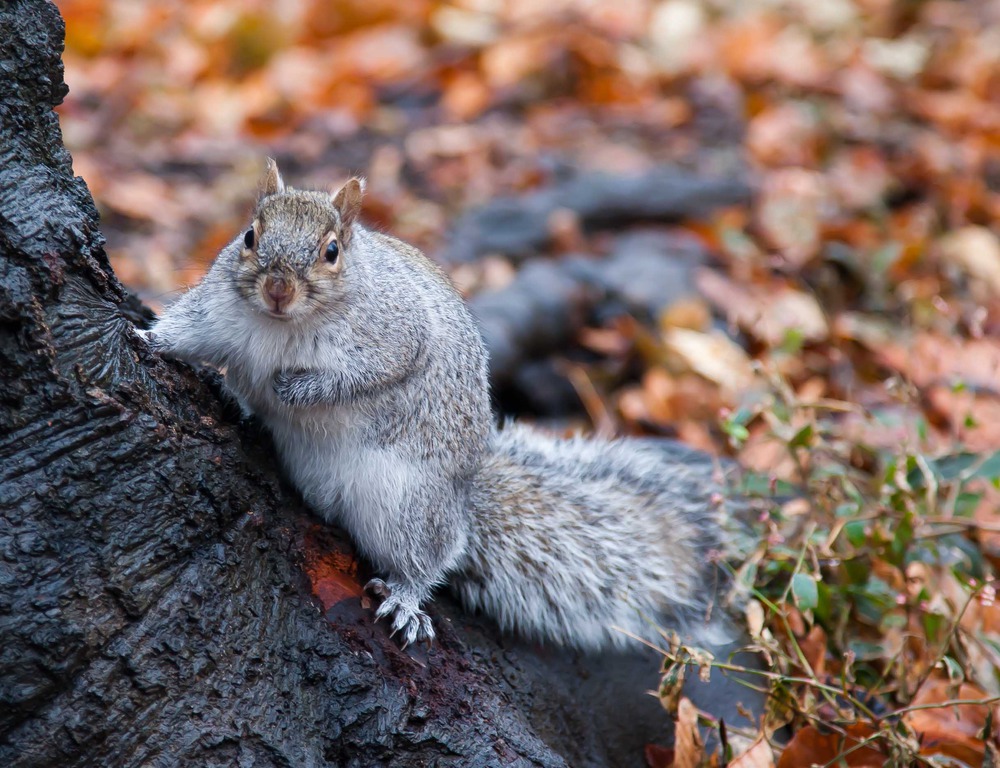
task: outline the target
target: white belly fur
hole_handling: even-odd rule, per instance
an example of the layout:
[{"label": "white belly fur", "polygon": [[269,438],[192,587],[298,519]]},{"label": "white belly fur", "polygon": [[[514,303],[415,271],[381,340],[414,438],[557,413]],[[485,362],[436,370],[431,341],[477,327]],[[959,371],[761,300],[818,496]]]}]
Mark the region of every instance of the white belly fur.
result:
[{"label": "white belly fur", "polygon": [[287,473],[311,507],[329,521],[341,524],[350,532],[359,546],[377,563],[393,554],[380,551],[390,537],[385,534],[388,527],[398,527],[400,517],[405,514],[408,501],[417,485],[418,470],[412,460],[393,447],[374,447],[363,442],[363,424],[345,422],[330,410],[329,418],[316,418],[317,423],[296,425],[283,421],[269,424]]},{"label": "white belly fur", "polygon": [[254,318],[245,326],[248,349],[261,349],[249,342],[265,341],[273,347],[266,354],[242,360],[243,365],[227,371],[226,382],[267,426],[271,432],[287,474],[312,508],[326,519],[344,525],[358,544],[373,560],[382,561],[386,530],[397,525],[417,485],[418,469],[415,460],[397,448],[372,446],[364,437],[371,422],[361,409],[354,408],[349,411],[335,407],[319,407],[302,410],[290,408],[279,401],[270,386],[276,367],[288,369],[322,367],[328,361],[315,359],[315,346],[308,337],[289,331],[282,339],[272,332],[259,339]]}]

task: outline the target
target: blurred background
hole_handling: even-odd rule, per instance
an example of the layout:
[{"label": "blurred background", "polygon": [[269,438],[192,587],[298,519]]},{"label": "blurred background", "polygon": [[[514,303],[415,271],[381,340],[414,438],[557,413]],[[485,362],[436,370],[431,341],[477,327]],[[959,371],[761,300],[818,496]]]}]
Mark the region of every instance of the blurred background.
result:
[{"label": "blurred background", "polygon": [[[470,295],[507,288],[525,262],[532,268],[513,294],[523,316],[492,318],[512,302],[483,299],[495,359],[505,364],[500,388],[513,409],[555,414],[586,413],[601,429],[663,432],[713,450],[726,450],[727,438],[714,424],[721,409],[745,406],[757,360],[813,399],[833,396],[881,412],[883,433],[860,436],[887,446],[909,437],[937,443],[960,439],[973,449],[1000,448],[999,346],[994,340],[1000,285],[1000,2],[932,0],[561,0],[554,2],[339,0],[140,2],[132,0],[60,0],[67,26],[66,77],[71,93],[59,110],[66,142],[98,203],[111,259],[119,277],[155,309],[199,278],[220,247],[246,225],[264,156],[275,156],[293,186],[332,187],[354,171],[368,176],[367,218],[449,264],[460,287]],[[686,171],[676,192],[695,204],[641,208],[651,195],[671,194],[677,169]],[[601,197],[614,182],[590,170],[643,181],[609,201]],[[883,385],[889,377],[919,388],[919,397],[900,398]],[[507,243],[503,234],[533,226],[544,231]],[[459,216],[484,206],[487,214],[462,229]],[[488,206],[517,195],[512,211]]]},{"label": "blurred background", "polygon": [[[247,226],[264,157],[275,156],[293,186],[331,188],[356,172],[368,177],[367,221],[419,246],[446,268],[472,303],[492,352],[494,389],[500,409],[566,428],[675,437],[695,447],[738,458],[760,490],[807,489],[762,515],[737,576],[771,600],[766,613],[773,664],[794,675],[855,680],[892,705],[946,701],[963,679],[965,698],[1000,692],[1000,613],[989,578],[1000,564],[1000,6],[998,0],[421,0],[192,0],[188,2],[58,0],[67,23],[65,62],[70,95],[59,109],[65,141],[99,205],[112,263],[120,279],[155,309],[200,278],[220,247]],[[984,742],[970,722],[985,721],[985,708],[968,708],[960,729],[955,710],[919,709],[906,715],[908,725],[982,761]],[[782,714],[800,725],[821,711],[793,697],[803,709]],[[860,733],[898,740],[888,719]]]}]

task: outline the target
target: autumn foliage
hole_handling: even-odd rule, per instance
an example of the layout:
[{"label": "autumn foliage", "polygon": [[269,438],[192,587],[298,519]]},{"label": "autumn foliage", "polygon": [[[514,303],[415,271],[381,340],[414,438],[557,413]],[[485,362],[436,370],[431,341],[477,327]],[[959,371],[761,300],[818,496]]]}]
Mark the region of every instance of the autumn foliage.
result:
[{"label": "autumn foliage", "polygon": [[[1000,558],[1000,17],[989,0],[752,0],[690,0],[389,2],[380,0],[135,3],[130,0],[61,0],[67,24],[66,78],[72,92],[60,112],[66,142],[102,210],[113,264],[120,277],[155,307],[202,273],[220,246],[242,226],[263,155],[276,155],[300,185],[329,186],[355,170],[369,176],[368,219],[438,255],[456,215],[494,199],[547,187],[572,168],[634,173],[672,163],[705,175],[748,178],[756,191],[751,204],[727,207],[704,219],[648,226],[697,245],[705,253],[690,290],[650,318],[611,313],[584,321],[562,361],[590,425],[607,431],[667,435],[736,460],[747,470],[744,491],[761,500],[753,531],[737,542],[732,566],[753,644],[769,662],[758,683],[774,695],[764,721],[725,724],[724,748],[705,756],[694,727],[700,713],[670,693],[681,668],[720,675],[727,662],[675,645],[666,653],[663,697],[679,721],[675,750],[650,749],[650,765],[998,765],[1000,615],[994,578]],[[616,249],[616,232],[584,230],[568,215],[552,219],[552,247],[537,257],[558,260],[569,251],[604,257]],[[456,268],[453,276],[469,293],[498,289],[513,280],[521,258],[498,253]],[[336,587],[321,563],[308,566]]]}]

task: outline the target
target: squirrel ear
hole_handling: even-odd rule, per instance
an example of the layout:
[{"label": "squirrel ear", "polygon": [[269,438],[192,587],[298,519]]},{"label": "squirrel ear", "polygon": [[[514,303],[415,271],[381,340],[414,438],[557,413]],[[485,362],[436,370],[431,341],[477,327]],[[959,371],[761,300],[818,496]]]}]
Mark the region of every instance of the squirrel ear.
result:
[{"label": "squirrel ear", "polygon": [[265,174],[261,179],[259,185],[261,198],[276,194],[285,190],[285,186],[276,162],[273,158],[267,158]]},{"label": "squirrel ear", "polygon": [[364,178],[352,177],[333,197],[333,204],[340,214],[342,227],[346,229],[356,220],[361,209],[361,204],[365,186]]}]

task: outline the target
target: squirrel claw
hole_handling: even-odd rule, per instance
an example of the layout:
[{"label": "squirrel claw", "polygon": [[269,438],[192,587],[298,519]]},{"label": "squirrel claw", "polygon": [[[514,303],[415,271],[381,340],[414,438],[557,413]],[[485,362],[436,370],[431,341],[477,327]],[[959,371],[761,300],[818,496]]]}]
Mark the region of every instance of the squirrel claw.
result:
[{"label": "squirrel claw", "polygon": [[369,592],[382,599],[390,597],[391,591],[385,581],[379,578],[372,578],[364,587],[364,591]]},{"label": "squirrel claw", "polygon": [[435,636],[431,617],[419,609],[419,600],[407,597],[405,588],[394,588],[381,579],[376,578],[369,581],[365,586],[364,590],[382,599],[381,603],[375,612],[376,621],[386,617],[392,617],[390,637],[400,634],[401,646],[404,649],[416,642],[426,640],[429,645]]}]

